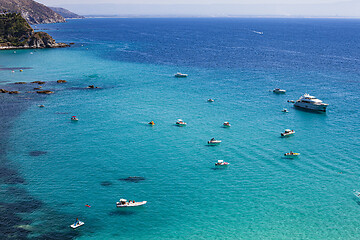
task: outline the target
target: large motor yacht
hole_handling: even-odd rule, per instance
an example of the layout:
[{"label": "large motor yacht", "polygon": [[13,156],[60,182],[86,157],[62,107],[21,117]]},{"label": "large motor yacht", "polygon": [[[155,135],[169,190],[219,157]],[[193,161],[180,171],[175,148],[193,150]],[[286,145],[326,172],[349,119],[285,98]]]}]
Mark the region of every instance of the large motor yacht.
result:
[{"label": "large motor yacht", "polygon": [[320,100],[313,96],[311,96],[308,94],[304,94],[304,95],[300,97],[300,99],[295,102],[294,105],[296,107],[302,108],[319,111],[323,111],[325,112],[328,105],[329,104],[324,103]]}]

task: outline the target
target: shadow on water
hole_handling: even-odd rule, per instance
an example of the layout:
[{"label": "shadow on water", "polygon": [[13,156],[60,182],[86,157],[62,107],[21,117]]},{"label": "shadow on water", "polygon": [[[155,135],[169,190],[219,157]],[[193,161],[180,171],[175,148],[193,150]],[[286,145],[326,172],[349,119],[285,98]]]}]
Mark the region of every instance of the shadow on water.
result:
[{"label": "shadow on water", "polygon": [[225,167],[214,167],[210,168],[210,169],[218,171],[219,170],[226,170],[229,168]]},{"label": "shadow on water", "polygon": [[112,216],[126,216],[133,215],[137,212],[135,211],[130,211],[126,209],[117,209],[119,210],[115,210],[108,213],[110,214],[107,215]]}]

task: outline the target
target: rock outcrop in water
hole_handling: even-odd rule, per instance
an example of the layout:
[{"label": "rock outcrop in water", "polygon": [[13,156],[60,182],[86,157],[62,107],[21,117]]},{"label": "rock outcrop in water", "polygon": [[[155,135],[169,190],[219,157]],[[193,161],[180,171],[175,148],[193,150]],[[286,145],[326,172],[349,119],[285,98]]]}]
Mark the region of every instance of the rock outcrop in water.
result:
[{"label": "rock outcrop in water", "polygon": [[65,18],[48,7],[32,0],[0,0],[0,11],[5,11],[13,13],[20,13],[25,20],[30,24],[35,24],[54,23],[65,22]]},{"label": "rock outcrop in water", "polygon": [[54,39],[48,34],[44,32],[35,32],[31,27],[21,15],[16,13],[8,13],[4,14],[0,14],[0,49],[13,49],[36,48],[53,48],[66,47],[70,45],[62,43],[56,43]]}]

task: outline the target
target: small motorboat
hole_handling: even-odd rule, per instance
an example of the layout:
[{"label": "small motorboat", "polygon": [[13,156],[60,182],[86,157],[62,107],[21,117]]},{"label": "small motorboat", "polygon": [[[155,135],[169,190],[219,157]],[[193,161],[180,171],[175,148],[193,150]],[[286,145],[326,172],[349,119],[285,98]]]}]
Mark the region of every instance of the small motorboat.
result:
[{"label": "small motorboat", "polygon": [[287,100],[287,102],[294,103],[296,102],[293,100]]},{"label": "small motorboat", "polygon": [[21,69],[18,71],[23,72],[23,70]]},{"label": "small motorboat", "polygon": [[76,116],[72,116],[71,119],[73,121],[78,121],[78,118]]},{"label": "small motorboat", "polygon": [[225,127],[230,127],[231,126],[229,122],[224,122],[223,125]]},{"label": "small motorboat", "polygon": [[208,144],[211,145],[219,145],[221,142],[221,140],[217,140],[214,138],[212,138],[209,142],[208,140]]},{"label": "small motorboat", "polygon": [[272,91],[275,93],[286,93],[286,90],[278,88],[276,88]]},{"label": "small motorboat", "polygon": [[286,113],[290,112],[285,108],[281,111]]},{"label": "small motorboat", "polygon": [[214,99],[211,99],[211,98],[206,101],[208,102],[214,102]]},{"label": "small motorboat", "polygon": [[360,191],[353,190],[353,193],[356,197],[360,198]]},{"label": "small motorboat", "polygon": [[147,201],[137,202],[131,200],[127,201],[126,199],[120,199],[119,202],[116,202],[116,206],[119,208],[124,207],[135,207],[144,205],[148,202]]},{"label": "small motorboat", "polygon": [[147,124],[151,125],[155,125],[154,121],[152,121]]},{"label": "small motorboat", "polygon": [[289,136],[295,133],[295,131],[293,130],[287,129],[283,132],[285,133],[281,133],[281,136],[284,137]]},{"label": "small motorboat", "polygon": [[289,157],[296,157],[300,155],[300,153],[295,153],[291,151],[289,153],[285,153],[284,156]]},{"label": "small motorboat", "polygon": [[178,78],[183,78],[188,76],[188,74],[183,74],[179,72],[174,75],[174,76]]},{"label": "small motorboat", "polygon": [[176,123],[177,126],[185,126],[188,124],[181,119],[178,119]]},{"label": "small motorboat", "polygon": [[71,224],[70,227],[74,229],[75,229],[85,224],[83,223],[85,222],[79,221],[77,218],[75,222],[76,223]]},{"label": "small motorboat", "polygon": [[227,166],[230,164],[227,162],[222,161],[224,160],[218,160],[215,164],[215,166]]},{"label": "small motorboat", "polygon": [[39,105],[40,108],[44,108],[46,106],[42,105]]}]

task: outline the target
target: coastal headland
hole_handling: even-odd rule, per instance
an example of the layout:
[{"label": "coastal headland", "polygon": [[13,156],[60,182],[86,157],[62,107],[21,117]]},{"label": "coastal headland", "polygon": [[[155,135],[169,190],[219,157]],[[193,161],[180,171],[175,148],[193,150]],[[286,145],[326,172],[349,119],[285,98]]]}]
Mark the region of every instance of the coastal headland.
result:
[{"label": "coastal headland", "polygon": [[0,50],[9,49],[23,49],[46,48],[58,48],[67,47],[70,45],[63,43],[58,43],[48,34],[44,32],[35,32],[34,30],[19,13],[4,13],[0,15]]}]

